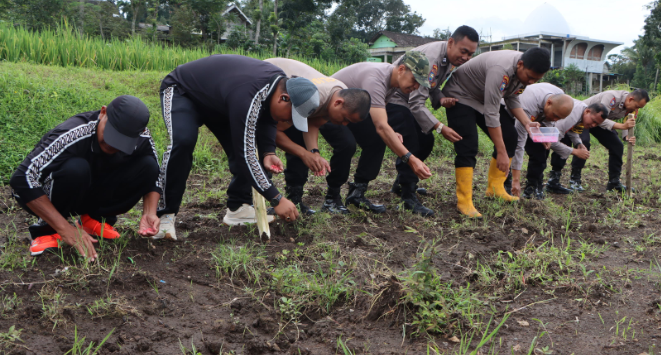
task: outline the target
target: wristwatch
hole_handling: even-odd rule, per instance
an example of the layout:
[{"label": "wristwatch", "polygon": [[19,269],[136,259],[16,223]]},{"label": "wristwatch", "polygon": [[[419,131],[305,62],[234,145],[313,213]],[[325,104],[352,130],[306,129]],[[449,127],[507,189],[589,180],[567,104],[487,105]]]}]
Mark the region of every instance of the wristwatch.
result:
[{"label": "wristwatch", "polygon": [[412,155],[411,152],[407,152],[406,154],[399,158],[405,163],[408,163],[409,159],[411,156]]},{"label": "wristwatch", "polygon": [[320,150],[316,148],[312,149],[309,151],[312,153],[319,153],[320,155]]},{"label": "wristwatch", "polygon": [[438,134],[442,134],[442,129],[444,126],[444,124],[439,122],[440,123],[438,127],[437,126],[436,131]]},{"label": "wristwatch", "polygon": [[276,207],[278,206],[280,201],[283,196],[279,193],[279,194],[270,200],[270,204],[272,207]]}]

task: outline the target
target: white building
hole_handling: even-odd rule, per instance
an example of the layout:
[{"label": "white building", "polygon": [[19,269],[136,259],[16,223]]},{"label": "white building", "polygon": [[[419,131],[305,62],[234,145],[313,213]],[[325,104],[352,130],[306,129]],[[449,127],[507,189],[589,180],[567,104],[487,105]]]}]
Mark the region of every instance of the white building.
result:
[{"label": "white building", "polygon": [[531,12],[525,21],[520,34],[513,35],[504,37],[501,41],[480,44],[479,52],[484,52],[506,48],[524,51],[532,47],[545,47],[552,53],[551,68],[563,68],[573,64],[588,74],[588,89],[590,93],[602,92],[605,80],[607,85],[614,80],[615,76],[609,73],[606,63],[607,56],[610,51],[624,43],[597,39],[571,34],[570,27],[560,12],[552,5],[544,3]]}]

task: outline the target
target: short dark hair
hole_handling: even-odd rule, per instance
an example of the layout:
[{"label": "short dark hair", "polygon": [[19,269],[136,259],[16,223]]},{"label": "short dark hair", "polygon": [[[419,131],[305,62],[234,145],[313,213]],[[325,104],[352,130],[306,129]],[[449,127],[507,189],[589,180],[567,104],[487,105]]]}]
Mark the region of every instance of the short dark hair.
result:
[{"label": "short dark hair", "polygon": [[475,29],[469,26],[463,25],[462,25],[455,30],[451,36],[455,42],[457,42],[461,41],[464,37],[468,37],[469,40],[473,42],[479,42],[479,35]]},{"label": "short dark hair", "polygon": [[289,79],[288,77],[283,77],[278,81],[277,85],[281,90],[284,93],[288,93],[287,89],[286,84]]},{"label": "short dark hair", "polygon": [[344,108],[348,110],[351,114],[358,113],[361,121],[368,117],[371,106],[371,97],[368,91],[362,89],[354,88],[340,90],[338,94],[344,101]]},{"label": "short dark hair", "polygon": [[599,113],[603,119],[607,118],[609,112],[605,105],[601,103],[593,103],[586,108],[589,109],[593,112]]},{"label": "short dark hair", "polygon": [[628,94],[635,98],[636,101],[639,101],[644,99],[646,102],[647,104],[650,100],[650,99],[647,91],[643,89],[637,89]]},{"label": "short dark hair", "polygon": [[550,60],[550,51],[547,49],[539,47],[533,47],[524,52],[521,59],[525,68],[532,70],[537,73],[542,74],[546,73],[550,68],[551,63]]}]

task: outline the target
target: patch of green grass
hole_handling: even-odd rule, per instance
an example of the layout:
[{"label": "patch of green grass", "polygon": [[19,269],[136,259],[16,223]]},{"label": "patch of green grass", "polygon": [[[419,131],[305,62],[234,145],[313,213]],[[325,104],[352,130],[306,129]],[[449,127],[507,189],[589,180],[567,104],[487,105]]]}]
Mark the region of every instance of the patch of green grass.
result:
[{"label": "patch of green grass", "polygon": [[415,330],[412,335],[418,335],[426,333],[442,333],[453,332],[452,322],[467,320],[469,324],[473,325],[482,305],[478,298],[476,293],[470,290],[470,283],[466,287],[458,286],[453,286],[452,282],[443,282],[436,269],[433,265],[433,258],[438,252],[435,242],[429,243],[423,241],[423,248],[418,257],[418,261],[410,268],[402,272],[401,279],[403,296],[401,301],[412,308],[414,312],[412,324]]},{"label": "patch of green grass", "polygon": [[586,280],[592,272],[585,269],[585,263],[589,258],[597,256],[604,252],[607,247],[599,247],[583,241],[576,242],[569,238],[564,238],[558,243],[552,238],[538,246],[528,244],[521,250],[512,252],[506,251],[500,251],[490,260],[477,261],[476,271],[478,278],[477,282],[483,287],[506,292],[515,292],[521,290],[527,285],[563,285],[571,282],[570,276],[575,272],[580,273]]},{"label": "patch of green grass", "polygon": [[13,295],[5,294],[0,298],[0,318],[13,318],[17,315],[14,313],[17,309],[22,303],[22,299],[17,297],[16,293],[11,294]]},{"label": "patch of green grass", "polygon": [[266,261],[266,252],[264,246],[249,242],[242,246],[238,245],[235,240],[231,240],[228,244],[220,244],[216,250],[211,253],[212,257],[212,264],[216,271],[217,277],[220,278],[227,274],[232,282],[238,277],[244,278],[251,283],[260,284],[262,280]]},{"label": "patch of green grass", "polygon": [[65,302],[67,295],[62,292],[61,290],[54,286],[45,285],[38,293],[42,306],[42,317],[53,323],[53,329],[55,329],[58,324],[66,322],[63,314],[64,310],[69,307]]},{"label": "patch of green grass", "polygon": [[[4,22],[0,26],[0,58],[12,62],[29,62],[39,64],[75,67],[95,68],[120,71],[133,70],[148,70],[171,71],[179,65],[214,54],[239,54],[261,59],[272,58],[271,51],[257,52],[247,52],[241,49],[233,50],[223,46],[216,46],[212,52],[200,49],[187,49],[177,46],[170,47],[144,41],[138,37],[126,40],[111,39],[107,41],[94,37],[82,35],[66,22],[61,23],[56,29],[36,32]],[[340,62],[321,60],[317,58],[293,57],[304,62],[326,75],[330,75],[348,65]]]},{"label": "patch of green grass", "polygon": [[21,329],[15,329],[15,325],[11,325],[7,332],[0,333],[0,349],[10,350],[18,346],[21,346],[19,342],[23,343],[24,342],[20,337],[23,330]]},{"label": "patch of green grass", "polygon": [[94,342],[89,342],[86,346],[86,337],[79,338],[78,336],[77,327],[75,327],[74,332],[74,343],[71,349],[63,355],[94,355],[99,354],[100,349],[111,336],[115,329],[111,330],[99,344],[94,348]]},{"label": "patch of green grass", "polygon": [[88,312],[93,318],[116,317],[121,317],[128,314],[138,315],[139,314],[138,310],[134,307],[123,297],[114,298],[110,295],[96,300],[86,308]]}]

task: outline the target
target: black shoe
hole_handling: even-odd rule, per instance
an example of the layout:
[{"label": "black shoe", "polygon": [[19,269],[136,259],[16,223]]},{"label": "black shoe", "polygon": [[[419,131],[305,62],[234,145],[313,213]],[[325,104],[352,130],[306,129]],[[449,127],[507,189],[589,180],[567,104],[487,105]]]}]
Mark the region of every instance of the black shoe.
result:
[{"label": "black shoe", "polygon": [[339,199],[326,199],[321,209],[322,212],[326,212],[334,214],[347,214],[350,212],[343,204],[341,198],[337,198]]},{"label": "black shoe", "polygon": [[387,210],[384,205],[376,205],[371,203],[364,195],[368,187],[368,183],[349,183],[349,193],[344,204],[349,205],[353,205],[364,210],[379,214],[379,213],[383,213]]},{"label": "black shoe", "polygon": [[297,186],[286,186],[285,189],[286,193],[286,197],[293,203],[298,206],[299,211],[303,214],[308,216],[312,215],[317,212],[306,205],[302,202],[303,190],[303,186],[299,185]]},{"label": "black shoe", "polygon": [[321,209],[322,212],[326,212],[334,214],[347,214],[350,212],[343,204],[340,192],[340,188],[336,188],[328,187],[328,189],[325,197],[325,201]]},{"label": "black shoe", "polygon": [[525,188],[523,192],[523,198],[525,199],[529,199],[544,200],[545,198],[544,190],[540,184],[530,183],[528,183]]},{"label": "black shoe", "polygon": [[[621,183],[620,179],[613,179],[608,182],[607,187],[607,191],[612,191],[614,190],[621,193],[626,191],[626,186]],[[632,192],[635,192],[635,189],[632,188]]]},{"label": "black shoe", "polygon": [[585,190],[582,186],[581,172],[580,168],[577,172],[573,169],[572,169],[569,186],[570,189],[576,192],[584,192]]},{"label": "black shoe", "polygon": [[512,177],[511,170],[509,174],[508,174],[506,179],[504,183],[504,187],[506,191],[509,195],[512,195]]},{"label": "black shoe", "polygon": [[[391,190],[391,192],[399,196],[401,196],[401,186],[399,183],[398,176],[393,183]],[[417,187],[417,184],[416,187],[416,193],[422,196],[426,196],[428,195],[428,191],[424,188]]]},{"label": "black shoe", "polygon": [[420,215],[424,217],[430,217],[434,215],[434,211],[424,206],[417,198],[415,190],[415,184],[411,184],[408,186],[402,186],[402,198],[404,209],[411,211],[413,213]]},{"label": "black shoe", "polygon": [[560,183],[561,171],[557,171],[551,170],[549,179],[546,185],[546,190],[552,193],[559,194],[572,194],[573,190],[566,188]]},{"label": "black shoe", "polygon": [[583,192],[586,190],[582,187],[581,183],[581,180],[579,179],[577,180],[571,179],[569,183],[569,188],[575,192]]}]

